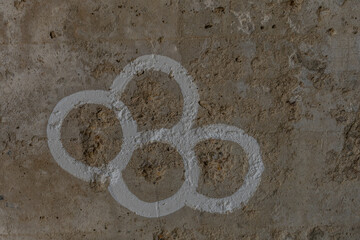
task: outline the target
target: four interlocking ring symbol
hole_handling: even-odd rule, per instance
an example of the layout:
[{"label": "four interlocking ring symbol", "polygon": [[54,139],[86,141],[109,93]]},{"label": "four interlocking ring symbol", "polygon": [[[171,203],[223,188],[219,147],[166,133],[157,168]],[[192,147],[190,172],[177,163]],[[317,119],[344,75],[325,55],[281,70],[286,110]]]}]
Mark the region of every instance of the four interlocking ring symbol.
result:
[{"label": "four interlocking ring symbol", "polygon": [[[158,217],[167,215],[176,211],[185,206],[204,211],[215,213],[223,213],[232,211],[247,203],[258,187],[264,167],[260,153],[260,148],[256,140],[237,127],[220,124],[211,125],[194,129],[192,125],[197,115],[199,96],[192,78],[181,64],[167,57],[156,55],[146,55],[138,58],[126,66],[113,82],[110,91],[92,90],[78,92],[62,99],[55,107],[49,119],[47,130],[49,148],[56,162],[65,170],[74,176],[89,182],[96,173],[110,178],[109,190],[111,194],[118,203],[139,215],[146,217]],[[73,109],[84,104],[99,104],[114,110],[121,124],[123,135],[123,141],[121,149],[117,156],[104,168],[91,167],[71,157],[64,148],[61,141],[61,126],[68,113]],[[136,123],[124,103],[118,100],[135,74],[146,70],[160,71],[170,75],[176,81],[180,88],[183,96],[183,111],[181,120],[170,129],[163,129],[138,132]],[[166,143],[177,149],[183,160],[185,171],[185,181],[177,193],[166,199],[155,202],[144,202],[134,195],[128,188],[122,177],[122,172],[130,160],[134,151],[142,145],[156,141]],[[198,180],[200,175],[200,171],[193,148],[199,142],[208,139],[215,139],[232,141],[240,145],[248,157],[249,169],[244,179],[243,185],[232,195],[224,198],[210,198],[197,192]]]}]

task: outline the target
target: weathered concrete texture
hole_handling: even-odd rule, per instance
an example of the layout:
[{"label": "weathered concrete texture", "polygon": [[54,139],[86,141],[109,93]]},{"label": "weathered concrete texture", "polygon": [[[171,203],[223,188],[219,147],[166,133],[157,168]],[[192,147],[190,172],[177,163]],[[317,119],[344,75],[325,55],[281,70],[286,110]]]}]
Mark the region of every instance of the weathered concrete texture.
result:
[{"label": "weathered concrete texture", "polygon": [[[21,239],[159,239],[310,239],[360,239],[360,32],[360,0],[295,0],[233,1],[210,0],[156,1],[134,0],[130,1],[108,0],[2,0],[0,6],[0,239],[8,240]],[[126,64],[138,57],[147,54],[157,54],[170,57],[181,63],[193,77],[200,95],[199,110],[195,127],[218,123],[222,123],[239,127],[257,140],[260,146],[265,169],[259,187],[246,206],[229,214],[211,214],[186,207],[165,217],[151,219],[138,216],[117,203],[107,191],[107,180],[95,178],[89,182],[81,181],[63,170],[54,160],[48,148],[46,130],[49,117],[54,107],[62,98],[82,90],[107,90]],[[62,129],[63,145],[73,157],[92,166],[106,165],[121,149],[122,135],[120,124],[111,110],[98,105],[87,105],[72,111],[67,117]],[[131,191],[143,201],[154,201],[171,196],[182,185],[184,167],[180,156],[174,148],[163,143],[153,143],[136,150],[123,175]],[[134,78],[121,99],[128,107],[141,130],[159,129],[173,126],[181,117],[183,102],[179,87],[170,77],[158,72],[145,72]],[[202,172],[198,191],[210,197],[222,197],[231,194],[239,188],[248,169],[246,157],[238,145],[228,141],[208,140],[198,144],[195,149]]]}]

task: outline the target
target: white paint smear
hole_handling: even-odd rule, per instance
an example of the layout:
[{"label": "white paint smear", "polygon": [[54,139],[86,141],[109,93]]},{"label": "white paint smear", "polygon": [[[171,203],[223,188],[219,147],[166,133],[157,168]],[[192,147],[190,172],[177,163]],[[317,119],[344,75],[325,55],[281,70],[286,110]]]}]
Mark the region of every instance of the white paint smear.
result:
[{"label": "white paint smear", "polygon": [[238,29],[245,33],[249,35],[255,30],[255,25],[251,19],[250,13],[249,12],[243,13],[239,12],[231,11],[237,18],[239,23]]},{"label": "white paint smear", "polygon": [[[65,170],[74,176],[88,182],[96,175],[100,175],[110,178],[109,190],[111,194],[118,203],[139,215],[151,218],[165,216],[178,210],[186,205],[192,208],[213,213],[223,213],[230,212],[246,204],[258,187],[264,167],[261,157],[260,148],[256,140],[236,127],[220,124],[206,126],[199,128],[191,128],[197,115],[199,98],[196,86],[192,78],[181,64],[165,56],[153,55],[146,55],[138,58],[126,66],[114,81],[109,91],[92,90],[78,92],[63,99],[56,105],[48,121],[47,131],[49,148],[56,162]],[[123,133],[123,142],[121,150],[115,158],[104,168],[91,167],[71,157],[64,148],[61,139],[61,126],[68,113],[73,109],[84,104],[100,104],[114,110],[120,122]],[[118,100],[128,84],[136,74],[147,70],[160,71],[172,76],[179,86],[184,100],[184,106],[181,120],[172,128],[138,132],[136,123],[127,107],[122,102]],[[185,171],[185,180],[179,191],[169,198],[155,202],[146,202],[141,200],[129,190],[122,176],[122,172],[129,162],[134,151],[141,146],[153,142],[160,142],[167,143],[177,149],[183,160]],[[245,177],[244,183],[233,195],[223,198],[210,198],[201,194],[196,191],[200,174],[200,170],[194,150],[195,144],[208,139],[215,139],[231,141],[240,145],[246,153],[249,163],[249,170]]]}]

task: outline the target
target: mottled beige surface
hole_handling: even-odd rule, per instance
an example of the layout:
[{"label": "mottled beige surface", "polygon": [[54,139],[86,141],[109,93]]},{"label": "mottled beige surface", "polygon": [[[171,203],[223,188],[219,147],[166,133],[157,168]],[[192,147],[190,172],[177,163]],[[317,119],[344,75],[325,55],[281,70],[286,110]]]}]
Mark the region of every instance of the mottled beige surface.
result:
[{"label": "mottled beige surface", "polygon": [[[239,1],[195,0],[174,1],[118,0],[1,0],[0,8],[0,240],[87,239],[91,240],[136,239],[275,239],[279,240],[360,239],[360,32],[360,2],[356,0],[287,0]],[[63,98],[78,91],[96,89],[107,90],[125,65],[136,58],[146,54],[158,54],[170,57],[181,63],[193,77],[200,95],[199,110],[195,126],[219,123],[233,125],[244,130],[259,142],[265,169],[258,189],[245,207],[228,214],[213,214],[200,212],[186,207],[168,216],[152,219],[137,216],[116,202],[106,189],[107,183],[94,179],[90,182],[81,181],[64,171],[54,160],[48,149],[46,130],[48,118],[56,104]],[[114,114],[107,108],[90,105],[72,111],[65,122],[62,131],[63,142],[67,150],[80,161],[97,166],[108,163],[121,148],[122,130]],[[141,131],[173,126],[180,119],[183,102],[178,86],[169,76],[154,72],[146,72],[134,78],[121,98],[129,108]],[[180,187],[183,180],[183,164],[178,153],[166,144],[159,143],[145,146],[137,150],[124,172],[125,180],[133,193],[143,200],[152,201],[170,196]],[[196,152],[202,172],[198,190],[207,196],[221,197],[232,193],[240,186],[247,168],[246,158],[241,148],[231,142],[210,140],[197,144]]]}]

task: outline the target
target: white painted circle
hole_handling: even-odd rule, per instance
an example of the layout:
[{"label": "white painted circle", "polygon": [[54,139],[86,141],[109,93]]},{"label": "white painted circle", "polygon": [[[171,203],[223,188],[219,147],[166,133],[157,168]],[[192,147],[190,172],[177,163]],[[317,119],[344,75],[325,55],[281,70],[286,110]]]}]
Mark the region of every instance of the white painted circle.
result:
[{"label": "white painted circle", "polygon": [[75,108],[85,104],[98,104],[114,110],[119,119],[119,116],[127,116],[126,121],[122,119],[120,122],[122,129],[123,135],[127,135],[136,129],[136,123],[132,120],[130,112],[122,102],[113,103],[110,97],[110,93],[106,91],[96,90],[89,90],[75,93],[62,99],[55,107],[48,120],[47,132],[49,149],[55,160],[62,168],[74,176],[85,181],[90,181],[95,174],[100,174],[109,170],[89,166],[77,160],[70,156],[63,146],[61,139],[61,128],[64,120],[70,111]]},{"label": "white painted circle", "polygon": [[198,110],[198,105],[199,97],[196,85],[194,84],[193,79],[187,72],[187,71],[181,64],[174,60],[170,58],[164,56],[156,55],[145,55],[136,59],[132,62],[124,67],[123,71],[116,77],[111,87],[111,92],[121,95],[124,92],[127,85],[137,73],[150,70],[160,71],[173,77],[179,86],[183,97],[183,112],[182,117],[180,121],[175,127],[181,129],[190,129],[194,119],[196,118]]},{"label": "white painted circle", "polygon": [[[161,129],[156,131],[146,131],[134,138],[133,146],[136,146],[134,150],[139,147],[148,143],[159,142],[166,143],[177,149],[183,160],[185,172],[185,181],[177,192],[169,198],[154,202],[146,202],[141,200],[129,190],[123,178],[121,173],[110,182],[109,191],[115,200],[125,207],[139,215],[146,217],[161,217],[172,213],[183,207],[188,196],[193,195],[196,189],[193,185],[193,181],[197,181],[199,172],[197,166],[193,167],[188,165],[193,162],[196,157],[193,151],[189,150],[183,145],[179,148],[177,144],[179,137],[177,134],[173,135],[172,131],[168,129]],[[127,164],[130,160],[132,154],[123,155],[122,161]]]},{"label": "white painted circle", "polygon": [[238,208],[247,203],[250,198],[254,193],[259,185],[264,167],[261,159],[260,148],[256,140],[244,133],[244,131],[236,127],[220,124],[215,124],[192,130],[193,134],[193,138],[192,145],[194,146],[201,141],[209,139],[215,139],[231,141],[240,145],[243,149],[248,159],[249,169],[244,179],[244,183],[235,193],[230,196],[222,198],[211,198],[196,192],[188,197],[186,204],[192,208],[214,213],[223,213],[230,212]]}]

